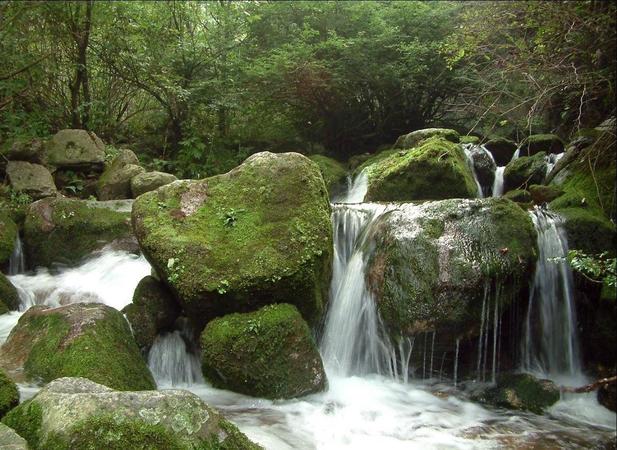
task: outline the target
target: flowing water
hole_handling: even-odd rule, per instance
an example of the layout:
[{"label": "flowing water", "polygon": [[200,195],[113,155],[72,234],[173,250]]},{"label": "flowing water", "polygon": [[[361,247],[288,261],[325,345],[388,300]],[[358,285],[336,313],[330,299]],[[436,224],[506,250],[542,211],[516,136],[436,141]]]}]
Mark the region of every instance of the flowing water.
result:
[{"label": "flowing water", "polygon": [[568,251],[568,246],[562,219],[556,214],[542,208],[536,208],[530,213],[538,235],[537,241],[539,253],[536,271],[530,296],[525,328],[522,369],[546,377],[563,384],[583,384],[586,380],[582,372],[576,324],[576,311],[574,303],[572,273],[566,258]]},{"label": "flowing water", "polygon": [[8,275],[14,275],[22,273],[25,271],[25,256],[23,251],[21,239],[17,236],[14,247],[13,251],[10,257]]},{"label": "flowing water", "polygon": [[[443,382],[408,379],[410,355],[413,351],[413,338],[392,344],[384,335],[372,296],[365,284],[366,259],[370,256],[372,230],[393,206],[371,204],[333,205],[335,256],[330,308],[320,346],[329,382],[329,389],[325,392],[297,399],[274,401],[250,397],[212,387],[201,379],[198,359],[189,329],[181,325],[178,330],[159,336],[151,349],[148,361],[159,388],[181,387],[192,391],[236,423],[248,436],[268,449],[432,449],[527,448],[590,448],[614,438],[615,415],[598,406],[588,397],[578,397],[559,402],[544,416],[486,408],[467,400],[467,394],[454,386],[451,380]],[[98,301],[120,309],[128,303],[139,280],[150,273],[150,267],[144,258],[122,252],[106,251],[78,267],[10,276],[11,281],[19,288],[23,311],[33,304],[57,305],[75,301]],[[489,324],[499,331],[497,303],[492,303],[488,295],[485,308],[482,362],[487,378],[492,377],[498,352],[494,335],[489,335]],[[435,333],[425,333],[425,372],[440,373],[444,358],[434,352]],[[0,316],[0,342],[4,341],[22,312],[14,312]],[[36,393],[37,386],[19,385],[23,401]],[[454,365],[455,381],[458,375],[459,343],[457,340]],[[356,192],[351,200],[361,202],[364,196]]]}]

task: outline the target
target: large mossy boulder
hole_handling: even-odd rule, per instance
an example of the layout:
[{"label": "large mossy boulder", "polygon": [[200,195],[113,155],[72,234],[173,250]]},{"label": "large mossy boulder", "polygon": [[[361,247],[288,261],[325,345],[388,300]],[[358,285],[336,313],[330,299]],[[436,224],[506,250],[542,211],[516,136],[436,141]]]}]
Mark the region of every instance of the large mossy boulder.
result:
[{"label": "large mossy boulder", "polygon": [[162,172],[154,171],[152,172],[141,172],[132,177],[130,181],[130,186],[132,197],[135,198],[146,192],[150,192],[170,183],[177,180],[176,175]]},{"label": "large mossy boulder", "polygon": [[29,448],[26,440],[20,436],[11,428],[1,423],[0,424],[0,448],[4,450],[28,450]]},{"label": "large mossy boulder", "polygon": [[489,388],[473,398],[478,401],[492,405],[509,409],[529,411],[538,414],[543,414],[545,410],[560,400],[560,392],[558,387],[552,381],[543,379],[538,379],[530,374],[520,373],[518,374],[505,374],[498,377],[496,382],[496,386]]},{"label": "large mossy boulder", "polygon": [[258,397],[275,398],[291,398],[322,391],[326,388],[327,382],[322,362],[309,328],[295,307],[289,304],[267,305],[256,312],[241,314],[232,314],[214,320],[208,323],[201,336],[202,366],[205,377],[217,387]]},{"label": "large mossy boulder", "polygon": [[32,203],[27,210],[24,226],[24,241],[27,259],[30,267],[49,266],[54,263],[75,264],[81,261],[85,257],[115,240],[125,239],[132,235],[130,212],[116,210],[114,202],[103,202],[76,200],[64,198],[48,198]]},{"label": "large mossy boulder", "polygon": [[517,149],[517,145],[514,141],[504,138],[496,137],[498,138],[493,138],[487,141],[484,145],[487,150],[491,152],[497,166],[506,166],[511,160],[513,156]]},{"label": "large mossy boulder", "polygon": [[203,326],[210,318],[233,312],[251,311],[265,304],[292,301],[310,323],[317,323],[325,309],[331,269],[332,235],[328,197],[325,185],[317,165],[302,155],[295,153],[276,154],[265,152],[252,155],[240,166],[225,174],[197,181],[181,180],[144,194],[135,200],[132,213],[133,226],[143,252],[163,281],[171,288],[189,318]]},{"label": "large mossy boulder", "polygon": [[97,303],[78,303],[54,308],[38,306],[30,308],[19,320],[0,350],[0,363],[12,376],[22,373],[26,380],[48,382],[60,377],[71,376],[81,376],[120,390],[140,390],[155,389],[155,384],[134,340],[127,322],[122,314],[113,308]]},{"label": "large mossy boulder", "polygon": [[509,191],[503,195],[503,197],[512,201],[518,204],[525,209],[531,206],[533,201],[532,194],[531,196],[530,192],[524,189],[515,189],[510,191]]},{"label": "large mossy boulder", "polygon": [[542,184],[546,176],[547,170],[547,164],[544,151],[528,157],[524,156],[508,163],[504,170],[504,192],[516,189],[524,189],[533,184]]},{"label": "large mossy boulder", "polygon": [[461,146],[439,137],[433,137],[423,142],[420,146],[407,150],[392,152],[381,158],[375,157],[361,167],[367,174],[369,183],[365,201],[394,201],[433,200],[451,198],[469,198],[477,196],[477,188],[470,168],[467,163]]},{"label": "large mossy boulder", "polygon": [[105,145],[95,133],[79,129],[66,129],[58,132],[45,144],[46,164],[55,168],[62,169],[84,170],[88,171],[92,170],[100,172],[104,169],[105,155]]},{"label": "large mossy boulder", "polygon": [[533,271],[536,255],[536,235],[533,224],[528,214],[511,201],[499,197],[473,200],[456,199],[416,204],[397,204],[391,211],[383,215],[374,232],[375,248],[368,261],[368,283],[375,295],[380,315],[391,333],[396,336],[414,335],[435,330],[439,337],[454,343],[453,337],[478,335],[486,289],[492,289],[501,304],[499,310],[503,311],[509,302],[525,289],[528,278]]},{"label": "large mossy boulder", "polygon": [[1,418],[12,409],[18,405],[20,396],[16,385],[6,374],[1,368],[0,371],[0,418]]},{"label": "large mossy boulder", "polygon": [[18,309],[20,302],[17,290],[13,284],[8,280],[4,274],[0,273],[0,312],[3,308],[5,311],[10,310],[14,310]]},{"label": "large mossy boulder", "polygon": [[415,147],[419,145],[424,141],[430,138],[435,137],[442,138],[450,142],[456,143],[460,142],[460,134],[454,130],[442,128],[429,128],[425,129],[417,130],[399,137],[393,146],[394,149],[407,149]]},{"label": "large mossy boulder", "polygon": [[342,191],[346,185],[348,171],[344,164],[332,158],[322,155],[311,155],[309,158],[318,165],[331,198]]},{"label": "large mossy boulder", "polygon": [[2,267],[9,262],[11,255],[13,251],[18,234],[18,230],[17,226],[8,213],[0,209],[0,267]]},{"label": "large mossy boulder", "polygon": [[30,400],[21,404],[4,418],[3,422],[17,431],[32,448],[61,450],[86,449],[124,450],[129,449],[171,450],[212,449],[254,450],[262,448],[253,443],[230,422],[192,393],[182,390],[126,392],[117,391],[83,378],[61,378],[50,383]]},{"label": "large mossy boulder", "polygon": [[57,190],[53,178],[49,170],[45,167],[41,165],[22,161],[9,161],[7,165],[6,172],[11,186],[14,191],[24,193],[35,199],[39,199],[57,195]]},{"label": "large mossy boulder", "polygon": [[147,354],[157,335],[164,331],[171,330],[180,313],[180,308],[172,294],[164,284],[151,276],[147,276],[138,283],[133,296],[132,303],[126,306],[123,310],[131,326],[135,340],[143,354]]},{"label": "large mossy boulder", "polygon": [[557,135],[551,134],[536,134],[534,135],[530,135],[521,142],[521,156],[531,156],[537,154],[535,153],[543,152],[547,154],[555,153],[560,153],[564,151],[564,142]]},{"label": "large mossy boulder", "polygon": [[139,166],[139,162],[137,156],[130,150],[126,149],[122,149],[102,174],[97,183],[96,189],[98,199],[101,200],[127,199],[132,198],[131,185],[131,179],[137,175],[145,173],[145,169]]}]

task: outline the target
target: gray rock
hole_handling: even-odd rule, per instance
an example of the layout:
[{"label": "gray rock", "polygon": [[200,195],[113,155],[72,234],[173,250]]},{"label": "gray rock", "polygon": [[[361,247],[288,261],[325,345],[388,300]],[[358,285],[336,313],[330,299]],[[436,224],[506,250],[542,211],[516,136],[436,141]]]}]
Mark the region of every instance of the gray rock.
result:
[{"label": "gray rock", "polygon": [[82,170],[96,170],[100,171],[104,168],[105,154],[105,146],[95,133],[84,130],[74,129],[67,129],[58,131],[46,145],[46,154],[47,164],[54,167],[59,168]]},{"label": "gray rock", "polygon": [[131,178],[130,183],[132,195],[135,198],[142,194],[156,189],[177,180],[177,177],[172,174],[154,171],[155,172],[148,172],[140,173]]},{"label": "gray rock", "polygon": [[21,161],[9,161],[6,170],[12,188],[16,191],[23,192],[29,195],[34,199],[38,199],[57,195],[57,190],[53,178],[49,170],[44,166]]},{"label": "gray rock", "polygon": [[131,150],[123,149],[119,153],[105,170],[101,176],[97,183],[97,196],[99,200],[127,199],[132,198],[131,187],[131,178],[146,171],[138,165],[138,158]]},{"label": "gray rock", "polygon": [[474,170],[483,189],[484,194],[488,195],[494,181],[495,176],[496,164],[490,156],[480,148],[476,146],[472,146],[470,154],[474,166]]},{"label": "gray rock", "polygon": [[0,449],[7,450],[28,450],[28,446],[26,440],[20,436],[11,428],[1,423],[0,424]]}]

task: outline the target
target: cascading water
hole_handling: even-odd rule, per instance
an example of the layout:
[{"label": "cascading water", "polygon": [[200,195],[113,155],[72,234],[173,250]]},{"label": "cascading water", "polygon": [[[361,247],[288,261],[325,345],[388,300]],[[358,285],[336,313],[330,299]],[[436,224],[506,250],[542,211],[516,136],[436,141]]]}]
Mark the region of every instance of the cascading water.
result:
[{"label": "cascading water", "polygon": [[481,148],[473,144],[463,144],[462,146],[464,151],[466,162],[468,166],[472,173],[477,190],[477,198],[484,198],[484,194],[483,189],[477,175],[472,155],[472,152],[476,149]]},{"label": "cascading water", "polygon": [[368,174],[363,170],[353,178],[350,176],[347,177],[347,182],[348,190],[332,200],[336,203],[360,203],[364,201],[368,188]]},{"label": "cascading water", "polygon": [[16,275],[25,272],[25,256],[24,254],[21,239],[17,235],[13,251],[10,257],[8,275]]},{"label": "cascading water", "polygon": [[558,215],[542,208],[536,208],[530,213],[538,235],[538,243],[539,255],[525,324],[522,369],[555,380],[579,383],[585,380],[582,373],[576,325],[577,321],[573,295],[572,272],[566,260],[568,246],[562,220]]},{"label": "cascading water", "polygon": [[190,343],[192,339],[192,334],[186,321],[181,324],[181,329],[159,335],[156,339],[151,348],[148,357],[148,365],[156,382],[158,387],[190,386],[194,384],[204,382],[199,358],[195,352],[190,351]]}]

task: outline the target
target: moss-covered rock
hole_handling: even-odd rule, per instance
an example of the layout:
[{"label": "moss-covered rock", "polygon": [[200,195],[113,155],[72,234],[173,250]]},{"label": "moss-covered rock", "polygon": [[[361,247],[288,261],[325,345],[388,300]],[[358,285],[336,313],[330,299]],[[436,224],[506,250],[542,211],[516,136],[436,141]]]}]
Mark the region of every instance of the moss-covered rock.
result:
[{"label": "moss-covered rock", "polygon": [[501,197],[473,200],[454,199],[420,204],[400,204],[383,216],[375,232],[375,249],[368,262],[369,284],[376,296],[378,308],[382,318],[393,335],[413,335],[428,331],[436,331],[441,338],[478,335],[485,289],[499,290],[500,311],[515,296],[525,289],[527,278],[532,272],[536,256],[536,234],[530,216],[514,203]]},{"label": "moss-covered rock", "polygon": [[1,368],[0,371],[0,419],[8,412],[12,409],[19,404],[19,392],[16,385],[6,374]]},{"label": "moss-covered rock", "polygon": [[499,166],[504,166],[508,164],[511,160],[514,154],[517,149],[517,144],[511,140],[504,138],[498,137],[491,139],[484,144],[485,148],[490,151],[493,156],[495,163]]},{"label": "moss-covered rock", "polygon": [[366,201],[399,201],[422,200],[453,198],[468,198],[477,196],[477,188],[471,171],[466,161],[464,153],[460,145],[454,144],[440,137],[433,137],[425,141],[418,147],[389,154],[378,159],[369,160],[362,167],[367,173],[369,183]]},{"label": "moss-covered rock", "polygon": [[8,262],[13,251],[18,234],[17,226],[6,211],[0,209],[0,267],[2,267]]},{"label": "moss-covered rock", "polygon": [[137,175],[145,173],[145,169],[139,166],[139,162],[137,156],[130,150],[126,149],[122,149],[102,174],[97,183],[97,196],[99,200],[127,199],[132,198],[131,183],[131,179]]},{"label": "moss-covered rock", "polygon": [[18,309],[20,302],[17,290],[13,284],[8,280],[4,274],[0,273],[0,304],[5,306],[9,310],[14,310]]},{"label": "moss-covered rock", "polygon": [[98,250],[113,241],[131,236],[130,212],[115,210],[116,203],[77,200],[64,198],[48,198],[32,203],[27,210],[24,228],[24,244],[28,262],[32,267],[43,266],[49,266],[55,262],[67,264],[75,264],[94,251]]},{"label": "moss-covered rock", "polygon": [[459,142],[462,144],[471,144],[478,145],[480,142],[480,138],[477,136],[470,135],[466,135],[464,136],[460,136]]},{"label": "moss-covered rock", "polygon": [[537,153],[542,152],[549,154],[552,153],[560,153],[564,151],[564,142],[557,135],[551,134],[534,134],[536,135],[531,135],[524,139],[521,144],[521,156],[531,156]]},{"label": "moss-covered rock", "polygon": [[538,379],[531,375],[522,373],[518,374],[506,374],[498,377],[496,385],[484,391],[479,395],[475,397],[475,400],[496,406],[517,410],[523,410],[530,411],[537,414],[541,414],[560,399],[560,393],[559,389],[552,381]]},{"label": "moss-covered rock", "polygon": [[508,192],[502,196],[508,199],[519,204],[519,205],[525,209],[532,205],[532,197],[529,191],[522,189],[515,189]]},{"label": "moss-covered rock", "polygon": [[20,373],[23,367],[23,374],[27,380],[48,382],[54,379],[65,376],[81,376],[121,390],[139,390],[154,389],[155,385],[151,374],[140,354],[127,322],[119,311],[105,305],[96,303],[76,303],[52,309],[40,306],[32,307],[21,317],[4,344],[0,349],[0,364],[11,373]]},{"label": "moss-covered rock", "polygon": [[1,423],[0,424],[0,447],[4,450],[28,450],[27,441],[20,436],[11,428]]},{"label": "moss-covered rock", "polygon": [[530,194],[533,201],[536,205],[541,205],[545,203],[549,203],[560,196],[563,195],[564,191],[556,186],[534,185],[530,185],[528,189]]},{"label": "moss-covered rock", "polygon": [[42,165],[19,161],[9,161],[7,165],[6,172],[13,190],[17,192],[25,193],[34,199],[38,199],[53,196],[57,194],[57,190],[52,176],[48,169]]},{"label": "moss-covered rock", "polygon": [[134,231],[144,253],[163,281],[171,287],[188,317],[203,324],[211,317],[234,312],[250,311],[269,303],[292,301],[310,322],[316,323],[325,309],[330,276],[332,245],[330,210],[326,188],[318,166],[307,158],[297,153],[274,154],[266,152],[253,155],[240,166],[225,174],[198,181],[181,180],[144,194],[135,200],[132,213]]},{"label": "moss-covered rock", "polygon": [[155,171],[151,172],[143,172],[136,175],[130,180],[130,184],[132,196],[135,198],[142,194],[156,189],[177,180],[176,175],[162,172]]},{"label": "moss-covered rock", "polygon": [[174,299],[172,294],[165,285],[151,276],[147,276],[138,283],[133,296],[132,303],[126,306],[123,310],[131,326],[135,340],[137,344],[145,355],[152,345],[156,337],[160,332],[171,329],[180,313],[180,308]]},{"label": "moss-covered rock", "polygon": [[102,171],[104,167],[105,157],[105,148],[104,144],[96,134],[85,130],[75,129],[66,129],[58,132],[45,144],[45,149],[47,165],[57,168],[80,170],[89,170]]},{"label": "moss-covered rock", "polygon": [[341,163],[332,158],[322,155],[311,155],[309,158],[318,165],[331,198],[340,192],[345,188],[348,171],[344,164]]},{"label": "moss-covered rock", "polygon": [[437,137],[442,138],[450,142],[456,143],[460,142],[460,137],[459,133],[452,129],[436,128],[428,128],[426,129],[417,130],[399,137],[393,146],[394,149],[407,149],[415,147],[421,144],[426,140],[433,137]]},{"label": "moss-covered rock", "polygon": [[508,163],[504,171],[504,192],[516,189],[524,189],[533,184],[542,184],[545,178],[547,170],[547,164],[544,151],[529,157],[521,157]]},{"label": "moss-covered rock", "polygon": [[579,151],[576,158],[570,158],[568,163],[552,181],[551,185],[563,190],[564,194],[550,202],[550,207],[566,219],[565,225],[570,248],[582,250],[588,253],[599,253],[606,251],[614,253],[615,249],[615,226],[612,220],[616,218],[615,184],[616,170],[615,137],[609,133],[605,133],[592,145],[584,148]]},{"label": "moss-covered rock", "polygon": [[232,314],[214,320],[208,323],[201,336],[202,358],[202,366],[204,374],[215,386],[254,396],[270,398],[292,398],[324,390],[327,384],[326,377],[321,359],[308,327],[295,307],[287,304],[267,305],[256,312],[241,314]]},{"label": "moss-covered rock", "polygon": [[190,392],[181,390],[120,392],[82,378],[61,378],[44,387],[37,395],[12,411],[3,419],[4,423],[14,428],[32,447],[58,450],[91,449],[122,450],[126,449],[159,450],[225,449],[234,450],[257,450],[262,448],[253,443],[232,424]]}]

